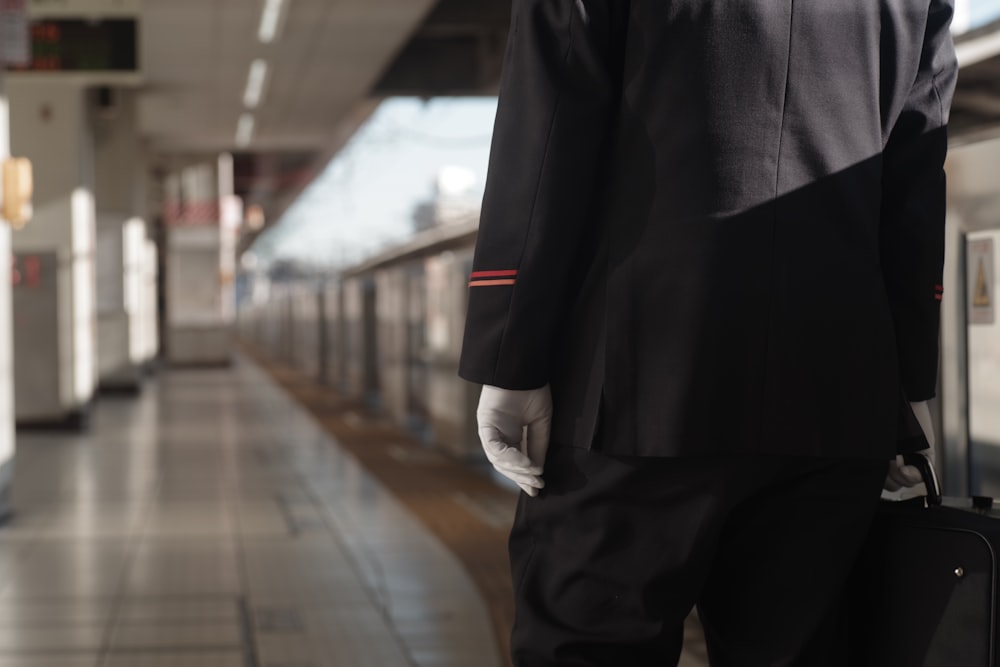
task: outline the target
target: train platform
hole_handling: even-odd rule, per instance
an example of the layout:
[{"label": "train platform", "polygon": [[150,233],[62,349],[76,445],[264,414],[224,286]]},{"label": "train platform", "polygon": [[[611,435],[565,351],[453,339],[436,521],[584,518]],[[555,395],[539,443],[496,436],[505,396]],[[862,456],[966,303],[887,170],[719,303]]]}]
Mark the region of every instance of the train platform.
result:
[{"label": "train platform", "polygon": [[[291,369],[239,355],[230,369],[166,370],[147,382],[139,397],[105,397],[96,404],[86,433],[20,432],[13,515],[0,529],[0,667],[508,667],[506,644],[512,614],[505,542],[517,497],[482,473],[425,448],[399,430]],[[705,657],[695,638],[681,665],[702,667]]]},{"label": "train platform", "polygon": [[414,667],[500,667],[502,660],[487,604],[458,559],[396,497],[255,365],[240,359],[231,369],[166,371],[148,383],[138,399],[110,397],[96,403],[89,432],[80,434],[30,432],[19,434],[15,496],[16,513],[0,530],[0,667]]}]

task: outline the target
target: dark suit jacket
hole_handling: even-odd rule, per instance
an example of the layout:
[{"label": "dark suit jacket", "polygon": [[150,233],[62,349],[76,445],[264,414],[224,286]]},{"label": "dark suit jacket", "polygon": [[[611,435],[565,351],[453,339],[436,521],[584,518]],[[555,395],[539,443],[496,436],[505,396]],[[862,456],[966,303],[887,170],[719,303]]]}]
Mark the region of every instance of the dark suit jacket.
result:
[{"label": "dark suit jacket", "polygon": [[473,274],[460,375],[469,380],[515,390],[551,384],[555,406],[553,441],[619,454],[676,455],[763,453],[886,458],[893,452],[901,390],[909,400],[928,399],[935,391],[944,237],[946,121],[957,70],[949,29],[950,0],[515,0]]}]

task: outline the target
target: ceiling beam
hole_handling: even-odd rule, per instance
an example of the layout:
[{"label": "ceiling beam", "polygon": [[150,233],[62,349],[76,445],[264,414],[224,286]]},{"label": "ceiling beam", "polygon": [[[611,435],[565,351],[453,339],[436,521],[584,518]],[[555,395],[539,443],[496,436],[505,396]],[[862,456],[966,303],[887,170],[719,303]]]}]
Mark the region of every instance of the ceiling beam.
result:
[{"label": "ceiling beam", "polygon": [[494,94],[498,86],[510,17],[510,0],[441,0],[431,12],[412,38],[385,71],[373,90],[376,95],[408,95],[427,97],[438,96]]}]

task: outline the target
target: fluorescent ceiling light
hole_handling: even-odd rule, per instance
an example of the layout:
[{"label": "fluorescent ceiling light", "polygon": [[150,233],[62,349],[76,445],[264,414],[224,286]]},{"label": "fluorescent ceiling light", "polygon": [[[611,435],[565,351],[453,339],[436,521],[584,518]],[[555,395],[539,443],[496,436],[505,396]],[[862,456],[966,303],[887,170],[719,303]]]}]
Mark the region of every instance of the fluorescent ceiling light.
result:
[{"label": "fluorescent ceiling light", "polygon": [[266,0],[262,14],[258,33],[259,39],[262,43],[271,43],[275,38],[281,17],[284,0]]},{"label": "fluorescent ceiling light", "polygon": [[238,122],[236,136],[236,143],[238,147],[245,147],[249,145],[253,136],[255,121],[254,116],[248,112],[244,112],[240,117]]},{"label": "fluorescent ceiling light", "polygon": [[261,59],[256,59],[251,64],[248,76],[244,97],[244,103],[247,108],[252,109],[256,108],[259,104],[263,93],[263,89],[268,70],[268,63]]}]

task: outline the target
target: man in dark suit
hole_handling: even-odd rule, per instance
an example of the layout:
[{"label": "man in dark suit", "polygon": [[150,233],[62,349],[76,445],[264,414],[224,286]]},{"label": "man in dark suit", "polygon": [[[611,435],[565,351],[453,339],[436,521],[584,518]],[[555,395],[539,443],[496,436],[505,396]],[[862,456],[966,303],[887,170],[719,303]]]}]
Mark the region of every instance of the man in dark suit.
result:
[{"label": "man in dark suit", "polygon": [[524,489],[510,543],[517,607],[512,650],[518,667],[605,665],[662,666],[677,662],[684,616],[698,604],[714,665],[840,665],[831,618],[892,462],[891,478],[910,484],[910,471],[895,463],[899,407],[909,402],[926,427],[926,402],[935,392],[944,235],[946,122],[957,70],[950,34],[950,0],[822,0],[515,0],[473,274],[460,375],[484,386],[479,412],[480,432],[489,460]]}]

